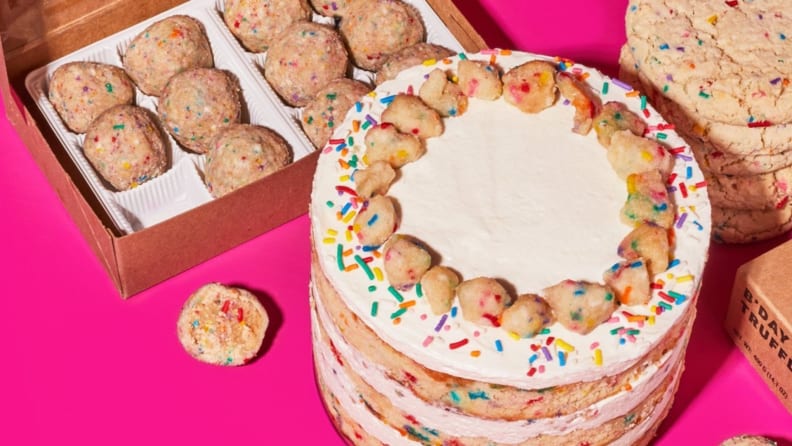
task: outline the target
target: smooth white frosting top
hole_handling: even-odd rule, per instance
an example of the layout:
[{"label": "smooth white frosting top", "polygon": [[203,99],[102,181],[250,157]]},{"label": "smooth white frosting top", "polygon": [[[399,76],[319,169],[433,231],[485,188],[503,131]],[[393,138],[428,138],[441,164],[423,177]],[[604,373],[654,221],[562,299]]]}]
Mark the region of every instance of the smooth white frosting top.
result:
[{"label": "smooth white frosting top", "polygon": [[[387,195],[395,198],[402,208],[404,217],[398,232],[416,236],[442,256],[442,263],[454,267],[466,278],[481,276],[498,277],[513,284],[519,293],[536,293],[567,278],[586,278],[600,280],[603,270],[620,260],[614,249],[631,228],[618,222],[619,211],[626,196],[625,183],[614,174],[600,146],[592,146],[593,135],[583,136],[570,132],[574,109],[570,106],[553,107],[535,115],[528,115],[501,100],[493,101],[471,99],[468,111],[459,119],[446,119],[443,137],[427,139],[427,152],[420,160],[401,169],[401,178],[393,184]],[[596,151],[595,156],[585,156],[585,151]]]},{"label": "smooth white frosting top", "polygon": [[[456,376],[524,388],[540,388],[598,379],[627,369],[656,344],[685,311],[698,290],[708,251],[711,219],[704,179],[688,147],[638,93],[590,68],[538,55],[498,50],[492,50],[407,69],[395,80],[384,83],[352,109],[320,156],[314,180],[311,208],[312,233],[322,269],[351,310],[387,343],[428,368]],[[677,207],[675,259],[669,270],[655,277],[652,302],[645,306],[620,307],[608,321],[584,337],[569,331],[557,323],[532,339],[514,339],[502,328],[484,327],[463,320],[456,306],[447,314],[435,316],[417,290],[399,293],[389,291],[381,259],[362,249],[350,229],[358,203],[345,187],[354,190],[350,175],[363,165],[365,131],[379,118],[393,94],[418,91],[427,73],[437,67],[454,71],[459,58],[493,61],[505,71],[532,59],[552,60],[564,69],[586,76],[591,88],[606,101],[621,101],[648,121],[651,136],[661,140],[677,158],[669,187]],[[534,292],[565,279],[602,281],[602,272],[619,260],[615,250],[630,228],[619,222],[619,211],[627,196],[626,185],[613,172],[593,131],[584,137],[571,132],[574,109],[561,98],[554,106],[537,114],[524,114],[501,99],[491,102],[471,99],[468,112],[459,117],[445,119],[445,134],[427,141],[427,155],[403,168],[387,194],[399,203],[401,222],[398,232],[420,238],[442,257],[441,263],[461,272],[463,280],[481,275],[501,279],[513,285],[518,294]],[[602,353],[601,365],[594,360],[597,349]]]}]

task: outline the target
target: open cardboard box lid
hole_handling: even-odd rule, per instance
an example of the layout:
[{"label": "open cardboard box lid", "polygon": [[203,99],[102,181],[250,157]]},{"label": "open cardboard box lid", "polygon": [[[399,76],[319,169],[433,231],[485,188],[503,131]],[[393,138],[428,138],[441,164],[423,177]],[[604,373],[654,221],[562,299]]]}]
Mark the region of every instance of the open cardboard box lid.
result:
[{"label": "open cardboard box lid", "polygon": [[[307,212],[313,174],[319,151],[295,162],[280,171],[227,195],[150,227],[128,234],[117,231],[93,192],[40,114],[23,86],[27,73],[58,58],[182,3],[176,0],[113,0],[56,0],[46,1],[19,0],[0,3],[0,52],[0,90],[8,118],[111,278],[122,297],[128,297]],[[486,48],[484,41],[450,0],[426,0],[467,51],[474,52]]]}]

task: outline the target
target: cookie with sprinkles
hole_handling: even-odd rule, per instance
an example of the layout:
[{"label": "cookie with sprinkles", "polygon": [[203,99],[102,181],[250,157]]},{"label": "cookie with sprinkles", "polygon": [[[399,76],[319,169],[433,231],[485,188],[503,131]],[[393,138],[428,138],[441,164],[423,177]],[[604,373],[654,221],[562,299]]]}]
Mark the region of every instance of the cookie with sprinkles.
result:
[{"label": "cookie with sprinkles", "polygon": [[257,356],[262,345],[269,322],[268,314],[256,296],[243,288],[226,286],[218,283],[209,283],[196,290],[187,300],[182,309],[177,322],[177,333],[179,341],[189,354],[200,361],[216,365],[231,366],[239,366],[247,363]]},{"label": "cookie with sprinkles", "polygon": [[134,38],[126,49],[123,55],[123,67],[141,91],[149,95],[159,96],[172,76],[191,68],[209,68],[214,66],[214,59],[210,43],[206,35],[202,24],[198,20],[186,15],[175,15],[153,23]]},{"label": "cookie with sprinkles", "polygon": [[362,82],[346,78],[340,78],[330,82],[316,93],[313,99],[302,109],[300,122],[303,130],[316,148],[321,148],[326,144],[334,129],[334,126],[341,122],[347,113],[361,97],[369,92],[371,88]]},{"label": "cookie with sprinkles", "polygon": [[719,175],[704,171],[712,204],[724,208],[730,208],[752,210],[759,210],[780,209],[790,205],[789,201],[792,194],[792,167],[785,167],[773,172],[748,176]]},{"label": "cookie with sprinkles", "polygon": [[108,64],[89,62],[71,62],[60,66],[54,71],[49,81],[48,96],[49,100],[67,128],[77,133],[85,133],[92,121],[103,112],[113,106],[123,104],[133,104],[135,97],[135,89],[131,80],[122,69]]},{"label": "cookie with sprinkles", "polygon": [[792,7],[784,2],[693,2],[685,0],[672,0],[661,5],[643,0],[631,1],[626,14],[628,40],[620,54],[620,71],[633,85],[645,91],[652,102],[678,132],[687,139],[704,172],[715,210],[713,235],[719,242],[744,243],[773,237],[789,229],[786,207],[789,200],[786,175],[792,163],[792,128],[788,106],[792,104],[792,96],[787,89],[788,55],[792,55],[792,49],[784,33]]},{"label": "cookie with sprinkles", "polygon": [[154,116],[146,109],[132,105],[117,105],[107,110],[93,121],[86,132],[83,148],[83,153],[100,176],[115,189],[121,191],[133,188],[167,171],[169,148],[163,132]]},{"label": "cookie with sprinkles", "polygon": [[183,146],[189,150],[198,153],[205,153],[209,148],[212,140],[224,126],[240,122],[242,109],[241,88],[237,79],[232,73],[222,70],[207,68],[196,68],[179,73],[171,78],[165,88],[157,106],[157,111],[166,130]]},{"label": "cookie with sprinkles", "polygon": [[765,437],[753,435],[741,435],[733,437],[724,440],[719,446],[776,446],[777,444],[775,441]]},{"label": "cookie with sprinkles", "polygon": [[261,126],[246,124],[232,124],[222,128],[211,142],[209,151],[206,153],[205,172],[204,176],[207,186],[214,197],[220,197],[277,171],[286,166],[292,159],[292,152],[288,144],[281,135],[270,129]]},{"label": "cookie with sprinkles", "polygon": [[693,0],[667,0],[663,2],[648,0],[631,0],[626,13],[627,42],[641,71],[651,83],[679,108],[713,122],[746,127],[784,124],[792,121],[792,91],[787,87],[792,57],[792,42],[787,37],[792,15],[792,4],[779,0],[767,2],[733,1],[700,2]]},{"label": "cookie with sprinkles", "polygon": [[308,21],[311,17],[311,9],[306,0],[263,0],[259,1],[239,0],[224,0],[223,19],[229,30],[240,42],[245,49],[255,53],[267,51],[278,35],[292,24],[298,21]]},{"label": "cookie with sprinkles", "polygon": [[652,103],[669,121],[675,131],[685,138],[697,156],[702,169],[717,174],[745,176],[769,172],[792,165],[792,148],[789,143],[792,138],[792,126],[785,123],[772,125],[753,123],[747,126],[725,124],[712,121],[698,114],[687,111],[663,95],[661,88],[651,83],[635,60],[629,46],[625,45],[620,52],[620,76],[636,88],[645,92]]},{"label": "cookie with sprinkles", "polygon": [[339,30],[348,46],[354,65],[365,70],[376,71],[382,68],[389,56],[403,49],[424,41],[425,37],[425,29],[419,12],[411,5],[399,0],[372,0],[353,2],[348,9],[339,26]]},{"label": "cookie with sprinkles", "polygon": [[318,92],[330,82],[345,77],[349,63],[349,56],[339,34],[334,28],[311,22],[297,22],[285,29],[272,43],[264,64],[264,75],[267,81],[284,102],[292,106],[304,106],[310,102]]},{"label": "cookie with sprinkles", "polygon": [[[690,149],[640,93],[624,83],[566,59],[495,49],[416,64],[364,96],[337,127],[318,158],[310,209],[312,240],[312,329],[316,370],[323,396],[350,443],[419,444],[646,444],[671,406],[678,383],[710,239],[710,206],[704,178]],[[385,138],[386,124],[403,99],[420,93],[431,73],[440,68],[454,82],[463,66],[479,69],[460,90],[469,97],[468,108],[461,116],[440,118],[441,132],[419,132],[425,151],[399,163],[402,141]],[[665,171],[630,184],[613,169],[596,131],[584,131],[598,109],[587,104],[624,103],[608,109],[609,129],[622,130],[667,149]],[[620,222],[620,210],[630,192],[642,195],[653,209],[635,210],[636,224],[661,206],[663,225],[656,237],[631,237],[632,226]],[[398,228],[372,242],[358,232],[372,219],[370,198],[375,189],[392,203],[398,216]],[[413,253],[395,262],[390,243],[406,233],[431,247],[431,255]],[[366,181],[381,171],[383,188],[360,184],[362,196],[357,193],[356,172],[367,172]],[[478,98],[470,80],[481,82],[485,71],[494,93]],[[571,89],[560,95],[553,84],[558,73],[568,73]],[[533,85],[547,88],[536,98],[524,98]],[[554,291],[551,285],[566,282],[587,285]],[[398,131],[412,133],[416,125],[400,123]],[[389,140],[389,150],[371,150]],[[631,122],[617,123],[623,111]],[[501,76],[526,65],[504,81]]]},{"label": "cookie with sprinkles", "polygon": [[421,64],[425,62],[430,63],[449,57],[455,54],[453,51],[440,45],[426,42],[420,42],[413,45],[409,46],[389,55],[381,67],[376,73],[375,82],[378,85],[388,80],[392,79],[402,71],[413,66]]},{"label": "cookie with sprinkles", "polygon": [[712,210],[713,230],[713,240],[722,243],[750,243],[769,239],[780,235],[792,229],[792,206],[785,206],[779,209],[762,209],[758,210],[723,208],[714,205]]},{"label": "cookie with sprinkles", "polygon": [[792,149],[788,142],[792,137],[792,126],[784,125],[753,129],[707,123],[693,123],[677,109],[662,99],[656,98],[652,101],[674,127],[675,131],[686,139],[703,170],[713,175],[730,176],[750,176],[766,174],[792,166]]},{"label": "cookie with sprinkles", "polygon": [[343,17],[352,1],[350,0],[310,0],[310,4],[316,12],[324,16],[333,17]]},{"label": "cookie with sprinkles", "polygon": [[657,106],[674,125],[678,133],[688,141],[702,168],[707,171],[719,175],[748,176],[769,173],[792,165],[792,149],[788,142],[792,137],[792,126],[784,124],[760,129],[737,129],[733,126],[715,126],[703,124],[688,125],[685,117],[679,117],[677,112],[670,106],[656,101]]}]

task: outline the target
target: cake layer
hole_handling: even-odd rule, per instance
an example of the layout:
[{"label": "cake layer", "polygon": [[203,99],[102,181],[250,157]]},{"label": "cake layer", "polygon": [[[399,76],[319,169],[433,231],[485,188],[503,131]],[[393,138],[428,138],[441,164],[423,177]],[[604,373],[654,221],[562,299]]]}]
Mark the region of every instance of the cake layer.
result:
[{"label": "cake layer", "polygon": [[[387,426],[383,425],[379,419],[367,412],[365,408],[346,401],[342,404],[342,400],[335,395],[331,387],[334,383],[329,379],[327,383],[317,374],[317,381],[322,399],[334,425],[341,436],[347,443],[362,446],[382,446],[388,444],[397,445],[400,440],[396,440],[392,443],[384,443],[376,438],[374,432],[386,431],[392,435]],[[657,405],[654,413],[646,420],[612,444],[628,446],[646,446],[651,442],[664,419],[670,410],[674,399],[674,394],[679,383],[677,381],[673,389],[668,389],[661,402]],[[363,428],[359,422],[355,420],[354,416],[361,416],[362,422],[367,424],[367,428]],[[591,446],[595,445],[587,443]]]},{"label": "cake layer", "polygon": [[[546,442],[578,443],[588,439],[600,437],[599,442],[607,442],[618,436],[627,423],[614,423],[615,430],[604,436],[600,431],[602,426],[617,418],[632,420],[638,407],[672,379],[671,371],[680,367],[689,335],[689,329],[676,346],[658,361],[631,377],[629,382],[615,394],[572,414],[511,421],[493,420],[467,415],[454,408],[446,407],[433,401],[427,402],[414,395],[411,389],[390,378],[390,372],[377,364],[370,362],[345,340],[324,308],[322,300],[314,288],[314,310],[313,314],[314,350],[316,357],[316,367],[326,373],[330,367],[340,380],[343,375],[346,380],[345,386],[355,388],[353,396],[357,395],[368,408],[389,424],[411,433],[420,440],[422,436],[443,442],[455,440],[467,445],[482,444],[493,441],[501,444],[540,444]],[[564,396],[568,399],[575,399],[579,393],[585,392],[585,386],[580,390],[571,385]],[[486,399],[488,395],[481,393],[478,397]]]},{"label": "cake layer", "polygon": [[[468,417],[465,425],[457,425],[453,427],[465,429],[475,428],[488,429],[484,435],[476,437],[462,437],[451,435],[446,431],[422,423],[420,417],[400,411],[390,404],[390,399],[373,389],[355,372],[349,373],[354,366],[339,355],[335,344],[326,344],[325,334],[314,319],[314,352],[317,377],[324,401],[330,412],[338,429],[354,444],[385,444],[389,445],[434,444],[465,446],[481,446],[497,444],[527,446],[568,444],[573,445],[633,445],[647,443],[670,406],[683,369],[684,342],[662,367],[663,373],[653,374],[663,379],[653,379],[651,385],[638,387],[632,391],[642,392],[637,405],[623,407],[620,415],[599,416],[597,407],[590,408],[587,413],[594,414],[597,419],[589,426],[571,425],[565,433],[540,434],[525,438],[498,438],[499,430],[493,429],[492,422]],[[533,420],[510,423],[527,428],[536,427]],[[359,369],[366,378],[372,371],[368,369]]]},{"label": "cake layer", "polygon": [[[388,378],[426,401],[433,401],[435,405],[483,418],[510,420],[538,419],[576,413],[629,387],[635,378],[667,356],[676,346],[684,343],[686,331],[692,326],[696,305],[686,305],[678,323],[667,331],[656,347],[648,350],[633,366],[621,372],[600,380],[584,380],[564,385],[532,389],[527,389],[496,384],[482,380],[471,380],[435,371],[420,364],[407,355],[396,350],[385,342],[356,315],[346,307],[343,300],[324,275],[314,255],[312,259],[312,280],[322,307],[327,313],[327,325],[333,325],[343,339],[370,364],[375,364],[384,370]],[[544,355],[540,346],[535,354]]]}]

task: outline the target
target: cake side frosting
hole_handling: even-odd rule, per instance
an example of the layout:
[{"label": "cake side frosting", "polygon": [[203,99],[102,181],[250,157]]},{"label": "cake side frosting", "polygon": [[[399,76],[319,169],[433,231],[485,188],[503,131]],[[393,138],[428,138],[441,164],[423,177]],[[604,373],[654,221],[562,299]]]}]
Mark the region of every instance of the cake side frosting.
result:
[{"label": "cake side frosting", "polygon": [[[589,68],[562,61],[529,54],[495,50],[473,55],[464,55],[438,62],[443,69],[453,69],[460,58],[492,61],[505,70],[529,60],[544,59],[584,77],[604,101],[621,101],[646,119],[649,135],[665,144],[677,160],[668,181],[677,207],[674,259],[669,269],[654,278],[650,304],[618,308],[610,320],[587,335],[577,335],[555,323],[534,338],[516,339],[498,328],[484,327],[462,320],[456,307],[438,317],[431,313],[419,287],[410,291],[396,291],[384,281],[379,252],[362,249],[349,228],[357,210],[350,175],[363,164],[365,130],[375,124],[394,93],[417,92],[426,74],[437,66],[428,63],[407,71],[360,101],[350,112],[319,159],[311,206],[312,232],[321,267],[350,309],[387,343],[432,370],[465,378],[531,389],[602,378],[627,369],[652,348],[675,323],[697,293],[709,241],[709,207],[703,178],[688,148],[636,91]],[[488,275],[510,281],[521,295],[547,285],[540,280],[601,280],[601,273],[616,260],[616,245],[630,229],[617,221],[625,193],[618,194],[619,181],[604,160],[606,154],[593,135],[583,136],[570,133],[572,109],[562,101],[538,115],[511,115],[501,100],[487,106],[471,98],[469,114],[447,120],[447,134],[429,141],[425,157],[405,167],[390,193],[401,205],[402,228],[438,251],[443,260],[469,278],[485,267]],[[462,190],[462,198],[472,186],[479,201],[461,201],[447,191]],[[582,210],[561,219],[550,205],[565,201],[566,210]],[[578,192],[540,204],[539,198],[554,197],[568,185]],[[460,228],[456,236],[448,237],[438,221],[452,221],[446,228]],[[476,172],[461,170],[458,162],[479,167]],[[478,240],[480,248],[464,244],[459,238]],[[517,229],[502,230],[506,215]],[[467,227],[460,216],[478,214]],[[515,248],[511,242],[518,238],[529,243]],[[568,243],[568,233],[582,237],[575,243]],[[505,151],[523,156],[515,159],[501,154]],[[588,248],[581,260],[578,244]],[[441,196],[437,201],[410,200]],[[496,241],[499,232],[513,234]],[[457,210],[444,205],[457,203]],[[572,152],[576,163],[568,162]],[[520,274],[530,268],[532,275]]]},{"label": "cake side frosting", "polygon": [[[360,395],[360,389],[356,387],[346,369],[338,366],[336,352],[321,348],[323,341],[316,314],[312,314],[314,355],[317,366],[317,375],[324,394],[332,396],[325,403],[338,406],[333,407],[338,428],[343,430],[343,424],[349,424],[355,439],[366,444],[368,437],[373,441],[394,445],[407,445],[424,443],[429,440],[422,438],[422,431],[433,436],[440,433],[430,428],[417,429],[409,435],[387,423],[369,405]],[[655,403],[649,414],[632,426],[627,426],[623,421],[625,417],[615,417],[625,430],[620,436],[608,442],[612,445],[633,445],[646,440],[664,417],[672,402],[683,368],[675,365],[666,369],[668,382],[652,388],[650,393],[662,392],[661,398],[654,397]],[[545,432],[538,432],[540,437],[519,435],[523,440],[519,443],[512,441],[504,444],[515,444],[530,443],[537,441],[553,441],[555,437],[547,437]],[[504,435],[499,429],[492,430],[491,422],[485,422],[490,429],[484,438],[493,438]],[[511,422],[511,424],[523,424],[523,430],[530,430],[532,422]],[[482,419],[476,419],[472,426],[482,423]],[[684,351],[681,346],[674,354]],[[626,412],[638,408],[625,408]],[[361,426],[360,431],[351,426]],[[665,366],[672,366],[670,359]],[[416,418],[411,418],[415,423],[420,421]],[[578,427],[566,430],[569,433]],[[634,414],[625,416],[633,419]],[[603,423],[609,421],[602,418]],[[502,422],[494,423],[509,424]]]},{"label": "cake side frosting", "polygon": [[[324,370],[329,370],[334,360],[337,365],[355,370],[365,370],[365,382],[387,398],[401,411],[409,415],[410,419],[427,431],[441,431],[445,434],[457,437],[487,438],[498,443],[511,444],[522,443],[541,435],[557,436],[562,437],[573,431],[593,429],[615,418],[627,417],[667,380],[677,369],[684,354],[686,342],[681,342],[661,357],[657,363],[651,364],[639,372],[631,379],[629,389],[624,389],[590,406],[567,415],[516,421],[490,420],[453,411],[419,398],[389,377],[389,371],[372,362],[346,342],[323,307],[322,299],[314,298],[314,309],[312,313],[314,338],[314,350]],[[350,399],[365,399],[359,389],[346,396]],[[337,376],[337,380],[351,381],[348,376]],[[355,388],[354,383],[345,383],[343,388]],[[317,290],[312,286],[312,295],[317,296]]]}]

